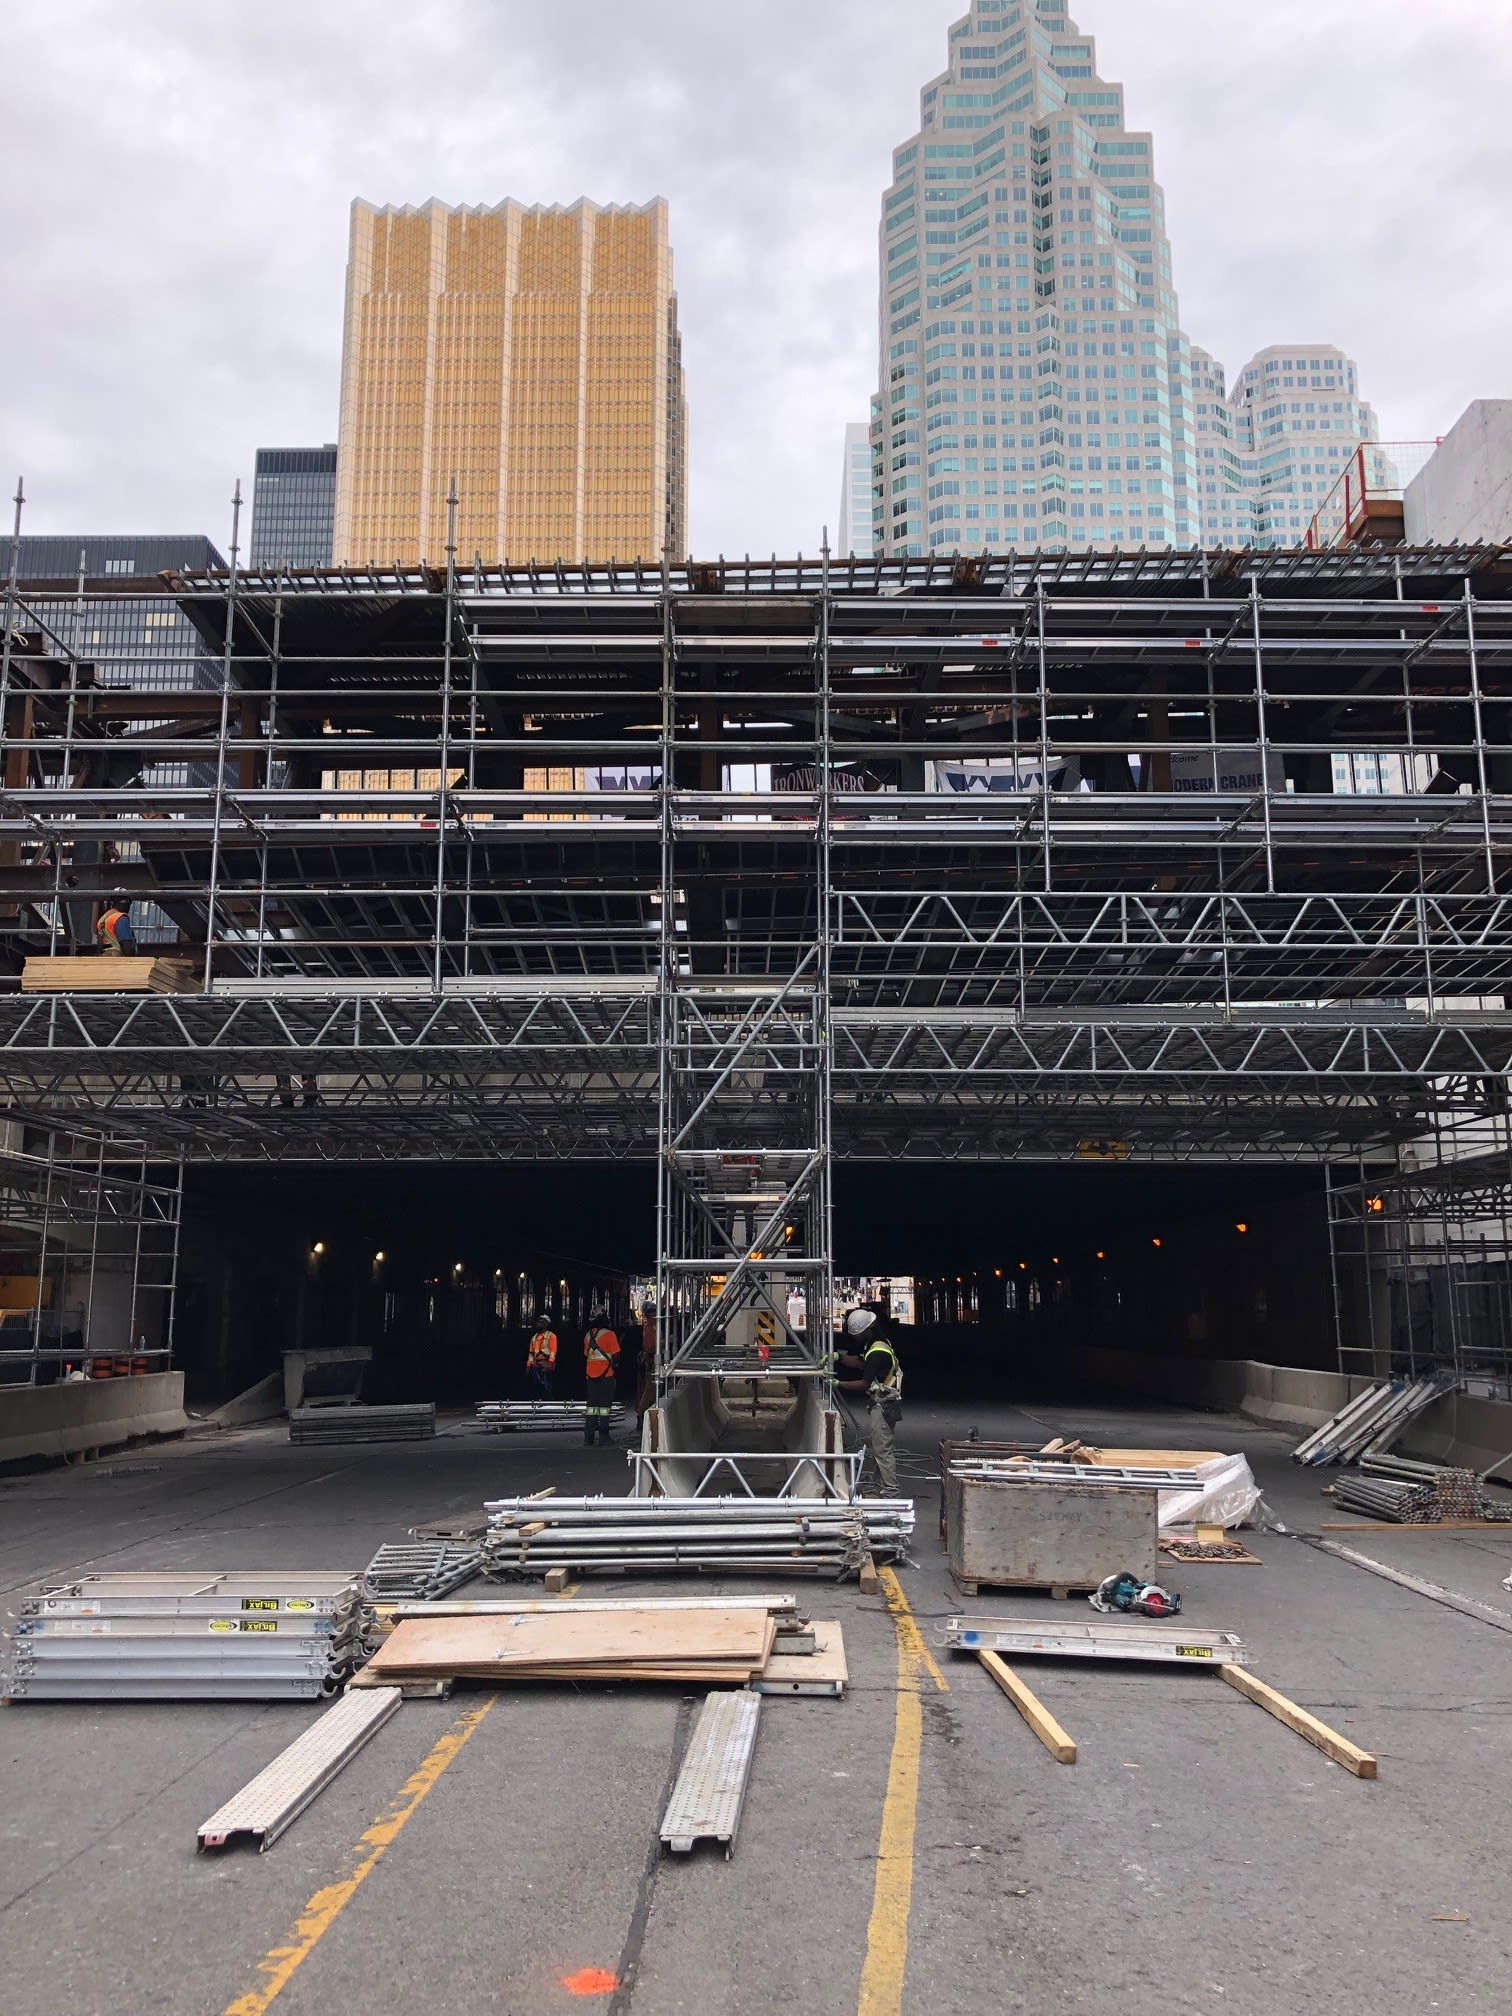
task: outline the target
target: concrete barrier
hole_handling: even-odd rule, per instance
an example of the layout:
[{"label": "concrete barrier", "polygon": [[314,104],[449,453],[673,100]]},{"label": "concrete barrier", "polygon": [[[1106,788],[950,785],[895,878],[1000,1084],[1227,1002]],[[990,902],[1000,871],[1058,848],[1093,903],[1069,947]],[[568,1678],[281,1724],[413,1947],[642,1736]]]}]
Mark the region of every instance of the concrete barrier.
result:
[{"label": "concrete barrier", "polygon": [[[1353,1397],[1375,1381],[1362,1377],[1242,1360],[1208,1360],[1087,1348],[1068,1351],[1061,1362],[1079,1381],[1134,1399],[1158,1400],[1176,1406],[1233,1413],[1301,1434],[1330,1420]],[[1483,1471],[1512,1452],[1512,1404],[1451,1393],[1413,1421],[1397,1448],[1403,1454]]]},{"label": "concrete barrier", "polygon": [[182,1434],[189,1425],[184,1409],[184,1373],[166,1372],[124,1378],[59,1384],[43,1387],[0,1388],[0,1463],[35,1456],[65,1456],[96,1448],[114,1447],[141,1436]]}]

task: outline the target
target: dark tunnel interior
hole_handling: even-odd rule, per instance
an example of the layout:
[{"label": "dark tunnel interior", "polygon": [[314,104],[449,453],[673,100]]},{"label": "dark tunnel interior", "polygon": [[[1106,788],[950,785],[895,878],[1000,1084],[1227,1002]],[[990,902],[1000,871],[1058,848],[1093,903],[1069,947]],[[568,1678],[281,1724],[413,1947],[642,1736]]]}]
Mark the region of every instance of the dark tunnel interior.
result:
[{"label": "dark tunnel interior", "polygon": [[[837,1292],[844,1297],[884,1277],[913,1283],[911,1322],[892,1315],[915,1394],[981,1391],[984,1398],[1062,1387],[1067,1346],[1325,1366],[1333,1348],[1328,1238],[1320,1171],[1250,1166],[840,1165],[835,1180]],[[595,1306],[628,1323],[631,1283],[655,1273],[655,1169],[628,1164],[482,1167],[445,1165],[190,1171],[186,1193],[177,1346],[195,1402],[213,1405],[277,1368],[282,1350],[317,1345],[371,1345],[373,1398],[434,1398],[449,1406],[511,1395],[521,1386],[528,1316],[546,1306],[570,1345]]]}]

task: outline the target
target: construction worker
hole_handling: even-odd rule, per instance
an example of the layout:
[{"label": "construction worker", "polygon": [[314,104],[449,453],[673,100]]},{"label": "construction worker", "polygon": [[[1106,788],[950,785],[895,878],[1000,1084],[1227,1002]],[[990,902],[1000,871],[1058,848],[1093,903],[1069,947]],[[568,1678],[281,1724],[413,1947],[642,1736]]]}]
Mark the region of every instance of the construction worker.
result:
[{"label": "construction worker", "polygon": [[601,1436],[606,1446],[610,1441],[610,1422],[616,1394],[616,1380],[620,1346],[616,1334],[607,1326],[606,1311],[599,1309],[593,1312],[584,1339],[584,1351],[587,1392],[585,1423],[585,1446],[593,1446]]},{"label": "construction worker", "polygon": [[549,1401],[552,1397],[558,1350],[557,1336],[544,1315],[537,1324],[529,1344],[527,1358],[527,1388],[532,1400]]},{"label": "construction worker", "polygon": [[857,1376],[836,1381],[842,1392],[865,1393],[868,1407],[867,1444],[876,1468],[883,1497],[891,1499],[899,1497],[895,1432],[902,1415],[903,1372],[894,1346],[885,1337],[874,1334],[877,1318],[873,1311],[857,1307],[845,1318],[845,1334],[859,1349],[839,1353],[837,1363]]},{"label": "construction worker", "polygon": [[122,896],[111,898],[105,905],[96,923],[96,934],[99,950],[103,953],[114,956],[132,953],[136,950],[136,942],[129,918],[129,899]]}]

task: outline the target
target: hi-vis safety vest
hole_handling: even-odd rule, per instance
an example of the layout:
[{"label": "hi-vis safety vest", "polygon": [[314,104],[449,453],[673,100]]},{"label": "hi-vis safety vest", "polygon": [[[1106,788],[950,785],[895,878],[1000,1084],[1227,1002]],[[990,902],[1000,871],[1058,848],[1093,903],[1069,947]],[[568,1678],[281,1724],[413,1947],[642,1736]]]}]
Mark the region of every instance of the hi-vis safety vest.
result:
[{"label": "hi-vis safety vest", "polygon": [[597,1341],[603,1336],[612,1336],[613,1333],[594,1328],[585,1337],[586,1372],[589,1379],[606,1378],[614,1372],[617,1349],[607,1349]]},{"label": "hi-vis safety vest", "polygon": [[101,949],[108,951],[121,951],[123,941],[120,935],[120,926],[127,925],[126,940],[130,938],[128,913],[112,906],[101,915],[96,926],[96,933]]},{"label": "hi-vis safety vest", "polygon": [[[903,1388],[903,1372],[895,1350],[887,1340],[878,1338],[866,1346],[862,1354],[863,1367],[871,1379],[867,1390],[868,1398],[885,1402],[901,1400]],[[882,1367],[874,1367],[872,1361],[875,1355],[886,1353],[886,1364]]]},{"label": "hi-vis safety vest", "polygon": [[554,1332],[546,1331],[532,1336],[529,1352],[529,1362],[534,1365],[554,1368],[557,1359],[558,1341]]}]

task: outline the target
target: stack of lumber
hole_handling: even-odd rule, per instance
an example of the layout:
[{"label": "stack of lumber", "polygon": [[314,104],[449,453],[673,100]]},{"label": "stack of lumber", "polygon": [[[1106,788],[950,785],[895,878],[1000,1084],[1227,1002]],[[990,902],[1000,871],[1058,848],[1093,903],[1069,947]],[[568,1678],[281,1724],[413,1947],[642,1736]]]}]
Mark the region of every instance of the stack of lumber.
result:
[{"label": "stack of lumber", "polygon": [[428,1619],[410,1618],[400,1622],[353,1683],[362,1686],[421,1685],[458,1680],[661,1681],[744,1687],[762,1674],[775,1648],[778,1622],[765,1610],[708,1606],[676,1611],[654,1608],[575,1612],[569,1602],[551,1611]]},{"label": "stack of lumber", "polygon": [[99,954],[92,956],[31,956],[24,961],[21,982],[22,993],[113,992],[166,994],[201,991],[202,975],[196,960]]}]

